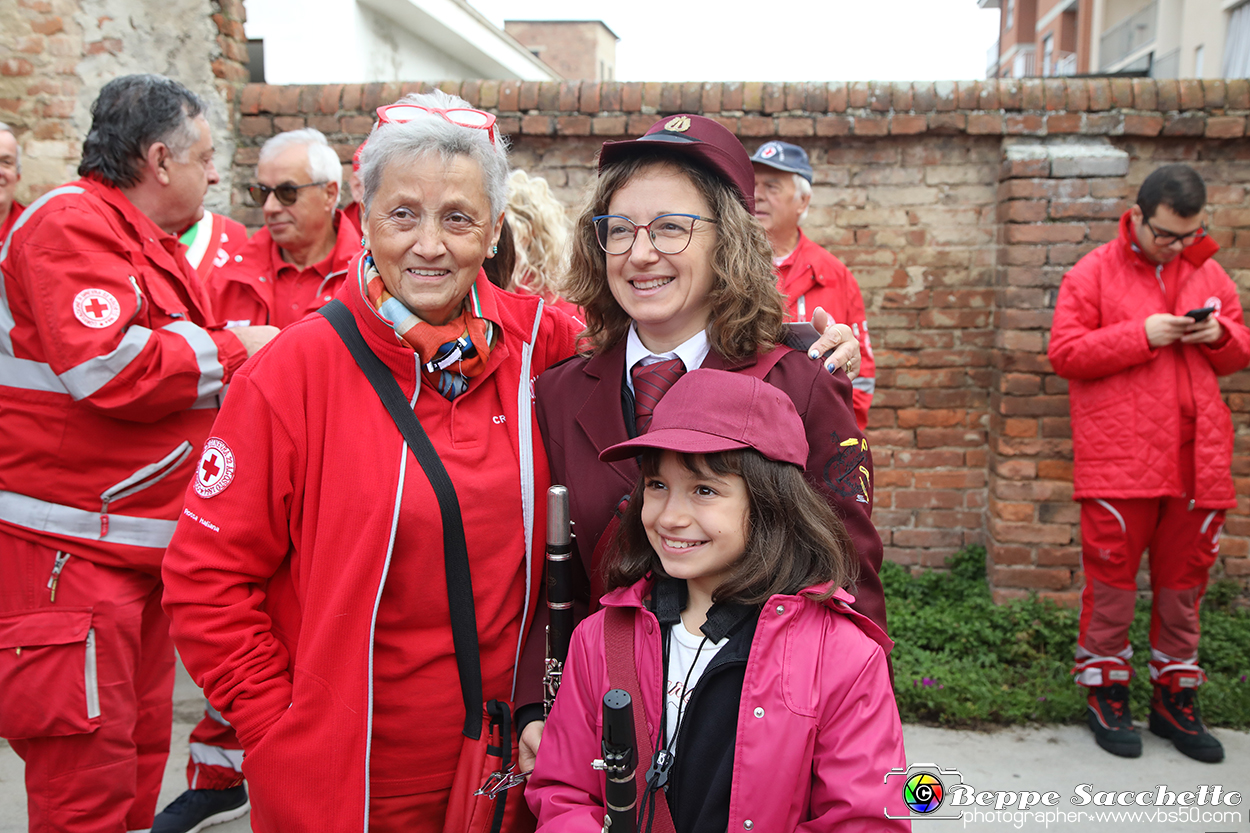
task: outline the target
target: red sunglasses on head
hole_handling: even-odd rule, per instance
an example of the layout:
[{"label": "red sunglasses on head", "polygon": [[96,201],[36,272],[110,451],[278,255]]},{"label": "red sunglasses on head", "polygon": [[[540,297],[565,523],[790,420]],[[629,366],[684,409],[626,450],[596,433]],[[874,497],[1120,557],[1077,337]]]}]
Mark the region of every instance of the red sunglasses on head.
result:
[{"label": "red sunglasses on head", "polygon": [[405,123],[418,117],[420,113],[428,113],[436,115],[450,123],[465,127],[486,130],[492,143],[496,140],[495,126],[496,118],[493,114],[470,108],[461,108],[443,109],[402,102],[377,108],[376,113],[381,123]]}]

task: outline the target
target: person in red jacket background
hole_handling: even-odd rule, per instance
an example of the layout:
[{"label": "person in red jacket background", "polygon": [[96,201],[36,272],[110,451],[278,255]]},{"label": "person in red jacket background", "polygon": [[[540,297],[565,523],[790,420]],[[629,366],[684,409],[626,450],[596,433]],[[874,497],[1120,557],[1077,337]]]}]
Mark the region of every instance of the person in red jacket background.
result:
[{"label": "person in red jacket background", "polygon": [[853,406],[857,424],[861,431],[867,427],[867,415],[875,389],[875,364],[861,291],[852,273],[840,260],[808,238],[801,230],[800,223],[805,220],[812,195],[813,170],[805,151],[799,146],[779,141],[770,141],[761,146],[751,158],[755,174],[755,215],[764,227],[774,254],[774,265],[778,275],[778,287],[787,300],[787,314],[790,321],[811,321],[816,308],[822,308],[836,322],[849,325],[860,345],[862,365],[859,374],[853,381]]},{"label": "person in red jacket background", "polygon": [[1204,230],[1206,189],[1197,172],[1184,165],[1167,165],[1145,178],[1133,207],[1121,217],[1119,238],[1088,253],[1061,281],[1048,354],[1056,372],[1069,381],[1076,500],[1081,503],[1082,565],[1085,573],[1074,678],[1088,689],[1088,722],[1100,747],[1121,757],[1140,757],[1142,746],[1127,703],[1132,647],[1127,638],[1136,600],[1136,575],[1143,551],[1148,548],[1152,596],[1150,677],[1154,686],[1148,727],[1188,756],[1208,763],[1223,760],[1223,748],[1202,723],[1195,692],[1205,678],[1198,662],[1199,606],[1215,561],[1226,509],[1237,504],[1231,473],[1233,434],[1230,412],[1221,397],[1217,378],[1250,365],[1250,342],[1236,286],[1212,256],[1218,247]]},{"label": "person in red jacket background", "polygon": [[21,156],[20,147],[13,129],[7,124],[0,122],[0,245],[1,247],[13,225],[24,210],[24,206],[15,200],[16,190],[21,177]]},{"label": "person in red jacket background", "polygon": [[152,824],[170,740],[175,659],[168,621],[161,608],[161,563],[197,460],[194,451],[206,440],[224,390],[249,355],[277,332],[271,327],[212,329],[207,296],[176,237],[199,217],[207,187],[218,180],[204,101],[178,83],[158,75],[131,75],[106,83],[94,105],[77,181],[54,189],[30,205],[0,251],[0,641],[0,732],[24,761],[30,829],[97,833],[145,829]]},{"label": "person in red jacket background", "polygon": [[337,209],[343,167],[323,134],[312,127],[278,134],[262,145],[256,172],[257,182],[246,186],[250,198],[263,210],[265,225],[229,263],[214,274],[211,286],[214,313],[227,327],[266,324],[283,328],[320,308],[332,298],[346,275],[348,263],[361,249],[361,231]]}]

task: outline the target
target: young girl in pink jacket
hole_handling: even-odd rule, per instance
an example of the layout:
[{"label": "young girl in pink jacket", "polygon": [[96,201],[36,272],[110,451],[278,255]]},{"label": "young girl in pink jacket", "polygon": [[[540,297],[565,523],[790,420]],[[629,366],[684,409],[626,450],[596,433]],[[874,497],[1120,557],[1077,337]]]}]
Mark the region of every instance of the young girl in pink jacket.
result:
[{"label": "young girl in pink jacket", "polygon": [[542,831],[598,831],[603,829],[605,776],[590,765],[600,754],[603,695],[613,688],[629,688],[622,674],[632,629],[632,664],[653,757],[638,751],[638,829],[687,833],[753,831],[910,831],[906,817],[901,778],[886,775],[906,767],[901,727],[885,661],[892,643],[874,623],[850,609],[853,557],[843,524],[801,475],[808,452],[802,421],[785,393],[750,375],[698,368],[679,378],[656,405],[648,433],[604,450],[603,461],[640,456],[642,474],[621,520],[614,553],[606,563],[608,593],[603,608],[575,629],[558,698],[547,723],[526,796]]}]

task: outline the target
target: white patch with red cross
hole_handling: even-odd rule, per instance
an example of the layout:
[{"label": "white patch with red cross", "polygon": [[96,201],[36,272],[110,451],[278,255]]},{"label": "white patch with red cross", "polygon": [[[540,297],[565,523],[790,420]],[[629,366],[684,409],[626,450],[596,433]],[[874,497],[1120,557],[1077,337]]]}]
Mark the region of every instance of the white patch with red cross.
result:
[{"label": "white patch with red cross", "polygon": [[106,290],[94,288],[81,290],[73,299],[73,309],[75,317],[84,325],[91,328],[102,328],[110,326],[120,318],[121,308],[115,296]]},{"label": "white patch with red cross", "polygon": [[225,442],[218,438],[213,437],[208,439],[196,470],[194,486],[196,493],[203,498],[210,498],[222,492],[233,480],[235,473],[235,458],[233,452]]}]

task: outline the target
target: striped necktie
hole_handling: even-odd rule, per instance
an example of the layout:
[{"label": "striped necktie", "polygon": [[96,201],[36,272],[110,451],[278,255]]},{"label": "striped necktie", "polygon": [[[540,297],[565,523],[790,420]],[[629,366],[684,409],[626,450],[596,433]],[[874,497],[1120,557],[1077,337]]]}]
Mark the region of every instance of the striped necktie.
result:
[{"label": "striped necktie", "polygon": [[647,365],[637,364],[632,371],[635,400],[635,412],[637,435],[643,435],[650,426],[654,409],[663,396],[686,370],[680,357]]}]

